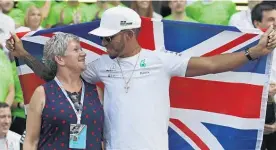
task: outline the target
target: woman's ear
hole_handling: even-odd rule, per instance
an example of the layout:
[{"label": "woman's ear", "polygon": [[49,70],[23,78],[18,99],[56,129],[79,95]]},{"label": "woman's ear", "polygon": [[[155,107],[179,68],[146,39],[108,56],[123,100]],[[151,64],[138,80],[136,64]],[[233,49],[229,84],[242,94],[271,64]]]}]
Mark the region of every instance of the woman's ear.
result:
[{"label": "woman's ear", "polygon": [[65,63],[62,57],[60,56],[55,56],[54,58],[57,64],[62,65],[66,64]]}]

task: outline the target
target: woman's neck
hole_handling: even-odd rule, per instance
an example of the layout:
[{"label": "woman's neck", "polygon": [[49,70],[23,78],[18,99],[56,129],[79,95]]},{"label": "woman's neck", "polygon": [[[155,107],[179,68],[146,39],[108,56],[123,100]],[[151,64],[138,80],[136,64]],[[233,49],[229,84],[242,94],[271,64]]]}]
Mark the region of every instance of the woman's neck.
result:
[{"label": "woman's neck", "polygon": [[148,10],[149,11],[148,9],[144,9],[138,8],[138,11],[140,16],[149,17],[148,14],[149,14]]},{"label": "woman's neck", "polygon": [[35,31],[40,27],[33,27],[31,26],[29,27],[31,31]]},{"label": "woman's neck", "polygon": [[172,16],[175,20],[183,20],[185,17],[185,13],[173,13]]},{"label": "woman's neck", "polygon": [[56,76],[62,85],[64,89],[70,92],[76,92],[80,91],[80,90],[82,86],[82,81],[80,77],[80,74],[74,72],[74,73],[72,72],[58,71],[56,75]]}]

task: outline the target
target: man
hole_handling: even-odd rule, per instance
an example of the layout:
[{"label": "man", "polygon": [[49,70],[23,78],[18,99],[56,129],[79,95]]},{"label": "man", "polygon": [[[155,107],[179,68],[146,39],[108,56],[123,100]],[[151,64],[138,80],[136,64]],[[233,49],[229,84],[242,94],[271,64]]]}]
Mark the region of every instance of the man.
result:
[{"label": "man", "polygon": [[[276,108],[275,101],[276,85],[275,87],[276,79],[276,58],[275,53],[273,57],[272,67],[271,82],[269,92],[269,96],[267,104],[266,116],[265,123],[263,141],[261,149],[264,150],[275,150],[276,148],[276,142],[275,144],[276,138],[276,123],[275,118]],[[255,6],[252,10],[251,14],[252,18],[252,22],[255,28],[257,28],[263,31],[267,29],[271,26],[272,26],[276,27],[276,7],[274,4],[268,3],[260,3]]]},{"label": "man", "polygon": [[250,29],[254,28],[254,26],[251,19],[251,11],[254,7],[256,5],[261,2],[263,1],[261,0],[249,0],[248,3],[248,9],[246,10],[241,11],[236,13],[232,15],[229,21],[229,25],[232,26],[234,26],[238,28]]},{"label": "man", "polygon": [[190,22],[198,22],[194,20],[187,16],[186,15],[185,8],[186,4],[186,0],[178,0],[176,1],[169,1],[169,6],[171,10],[171,14],[170,15],[165,17],[164,19],[173,20],[183,21]]},{"label": "man", "polygon": [[[200,57],[184,58],[179,55],[158,50],[154,51],[146,50],[140,47],[138,43],[137,38],[141,24],[141,19],[136,12],[128,8],[119,6],[108,9],[104,13],[100,23],[100,27],[90,32],[92,34],[102,38],[102,44],[107,50],[108,55],[103,55],[98,59],[88,64],[87,69],[82,76],[86,81],[93,83],[101,81],[105,84],[104,101],[105,121],[104,134],[105,138],[106,150],[168,150],[168,127],[170,112],[169,89],[169,85],[171,77],[176,76],[195,76],[232,70],[244,64],[250,60],[254,60],[262,56],[269,54],[276,46],[276,37],[271,26],[260,40],[259,44],[244,51],[235,53],[219,55],[210,57]],[[54,78],[53,73],[42,64],[27,53],[23,46],[21,41],[14,35],[13,40],[7,41],[7,46],[15,56],[24,59],[37,75],[49,80]]]},{"label": "man", "polygon": [[20,149],[19,145],[20,135],[17,134],[9,130],[11,123],[11,110],[8,104],[0,102],[0,146],[1,150],[18,150]]}]

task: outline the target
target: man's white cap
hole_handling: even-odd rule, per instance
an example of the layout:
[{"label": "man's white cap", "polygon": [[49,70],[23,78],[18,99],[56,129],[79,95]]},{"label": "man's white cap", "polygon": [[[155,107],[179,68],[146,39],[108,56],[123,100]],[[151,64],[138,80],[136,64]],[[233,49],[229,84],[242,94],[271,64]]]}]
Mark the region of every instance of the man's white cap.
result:
[{"label": "man's white cap", "polygon": [[104,37],[112,36],[118,33],[123,30],[128,29],[140,28],[141,26],[141,19],[139,15],[133,10],[129,8],[121,6],[117,6],[106,10],[103,14],[101,18],[100,25],[99,27],[89,32],[89,33],[97,36]]}]

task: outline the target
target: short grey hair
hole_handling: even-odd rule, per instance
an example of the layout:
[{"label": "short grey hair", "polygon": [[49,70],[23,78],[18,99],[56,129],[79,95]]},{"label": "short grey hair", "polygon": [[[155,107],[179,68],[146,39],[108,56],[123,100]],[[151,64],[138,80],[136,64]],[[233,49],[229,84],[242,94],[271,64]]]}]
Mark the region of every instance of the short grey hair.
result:
[{"label": "short grey hair", "polygon": [[66,33],[58,33],[48,40],[44,46],[43,56],[42,61],[45,65],[47,67],[55,74],[56,74],[57,70],[57,64],[55,60],[55,56],[64,56],[66,50],[70,41],[74,40],[78,42],[79,42],[79,38],[76,36],[72,34]]}]

